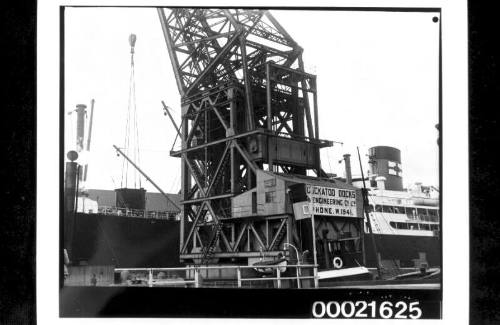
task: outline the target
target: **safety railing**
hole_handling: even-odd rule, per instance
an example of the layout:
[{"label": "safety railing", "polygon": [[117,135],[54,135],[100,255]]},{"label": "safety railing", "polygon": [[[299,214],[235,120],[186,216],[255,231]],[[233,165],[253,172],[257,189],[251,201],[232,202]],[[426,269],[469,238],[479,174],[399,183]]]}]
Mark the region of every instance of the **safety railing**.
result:
[{"label": "safety railing", "polygon": [[98,210],[100,214],[109,215],[122,216],[139,218],[156,219],[179,220],[179,216],[177,212],[159,211],[150,210],[132,209],[115,207],[105,206],[101,206]]},{"label": "safety railing", "polygon": [[[317,265],[294,265],[290,264],[285,266],[281,265],[237,266],[232,265],[220,266],[192,266],[172,268],[119,268],[115,269],[115,286],[145,286],[152,287],[163,286],[192,287],[196,288],[203,287],[223,287],[246,288],[250,287],[291,288],[303,288],[318,287],[318,282]],[[258,269],[266,271],[266,274],[260,274]],[[287,271],[288,268],[296,270],[295,272]]]}]

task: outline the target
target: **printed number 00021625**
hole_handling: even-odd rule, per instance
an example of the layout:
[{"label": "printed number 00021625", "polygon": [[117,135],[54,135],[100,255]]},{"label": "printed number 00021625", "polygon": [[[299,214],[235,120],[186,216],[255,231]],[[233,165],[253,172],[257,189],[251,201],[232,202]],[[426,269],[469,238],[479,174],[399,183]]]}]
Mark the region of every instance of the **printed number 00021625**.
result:
[{"label": "printed number 00021625", "polygon": [[315,301],[312,306],[312,314],[314,318],[380,318],[387,319],[391,318],[398,319],[419,319],[422,315],[422,310],[420,309],[418,301],[408,303],[403,301],[398,301],[394,303],[389,301],[384,301],[378,304],[378,307],[376,301],[367,302],[365,301],[344,301],[340,303],[336,301],[330,301],[326,303],[322,301]]}]

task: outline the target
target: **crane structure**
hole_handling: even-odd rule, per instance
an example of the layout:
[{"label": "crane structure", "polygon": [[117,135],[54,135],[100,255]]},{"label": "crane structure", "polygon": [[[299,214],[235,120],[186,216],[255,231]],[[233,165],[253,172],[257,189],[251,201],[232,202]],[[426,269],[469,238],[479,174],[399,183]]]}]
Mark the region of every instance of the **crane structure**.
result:
[{"label": "crane structure", "polygon": [[157,8],[158,13],[181,100],[181,122],[177,130],[181,144],[180,149],[172,149],[171,156],[181,158],[181,210],[180,259],[187,263],[250,263],[263,256],[273,258],[284,252],[290,257],[286,243],[293,244],[302,251],[313,250],[311,235],[324,236],[319,228],[322,223],[325,229],[336,229],[355,226],[356,231],[349,231],[350,237],[357,237],[359,246],[361,222],[359,216],[352,221],[317,220],[312,230],[310,220],[298,220],[294,217],[293,202],[306,201],[304,186],[319,183],[328,186],[355,189],[347,184],[337,184],[329,179],[321,167],[319,148],[332,146],[333,142],[319,139],[319,132],[316,76],[304,71],[303,50],[268,11],[253,9],[217,9]]}]

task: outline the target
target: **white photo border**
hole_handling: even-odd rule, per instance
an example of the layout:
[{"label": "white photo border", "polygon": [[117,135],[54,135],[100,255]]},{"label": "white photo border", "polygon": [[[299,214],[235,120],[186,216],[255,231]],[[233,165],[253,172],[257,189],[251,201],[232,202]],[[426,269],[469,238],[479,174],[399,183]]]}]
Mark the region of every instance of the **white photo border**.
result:
[{"label": "white photo border", "polygon": [[[386,7],[441,8],[442,28],[442,168],[443,242],[443,285],[442,320],[427,320],[426,324],[455,324],[468,323],[469,316],[469,233],[468,154],[468,90],[467,41],[467,1],[331,1],[315,0],[305,3],[298,1],[254,1],[250,3],[225,1],[216,1],[208,3],[189,1],[64,1],[40,0],[38,4],[37,29],[37,214],[37,233],[36,237],[37,265],[37,317],[40,324],[73,324],[86,323],[105,324],[152,323],[157,324],[202,322],[206,324],[233,323],[231,319],[93,319],[71,319],[59,317],[59,238],[60,148],[60,27],[60,6],[186,6],[274,6],[363,7]],[[363,324],[381,322],[399,324],[405,320],[363,320]],[[272,319],[273,323],[301,323],[305,320],[288,320]],[[352,324],[355,320],[335,320],[336,322]],[[251,322],[240,318],[237,322]]]}]

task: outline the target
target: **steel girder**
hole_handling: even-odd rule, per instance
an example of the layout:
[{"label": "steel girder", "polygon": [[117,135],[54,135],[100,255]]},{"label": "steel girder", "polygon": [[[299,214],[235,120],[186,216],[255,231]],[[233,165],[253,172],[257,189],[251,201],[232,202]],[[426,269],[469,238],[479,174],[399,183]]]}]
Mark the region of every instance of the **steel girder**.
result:
[{"label": "steel girder", "polygon": [[[266,169],[276,172],[306,174],[306,168],[289,164],[253,159],[248,149],[248,139],[257,134],[262,134],[295,139],[312,144],[315,150],[331,144],[318,139],[316,76],[303,72],[302,49],[268,11],[250,9],[171,9],[167,16],[166,9],[158,8],[158,13],[181,99],[182,107],[182,121],[178,130],[182,149],[170,151],[172,156],[181,157],[181,183],[182,205],[180,251],[181,259],[208,262],[218,258],[238,259],[259,256],[260,251],[267,251],[266,255],[276,255],[283,250],[282,244],[298,238],[291,215],[282,215],[250,218],[237,220],[231,216],[231,198],[255,187],[257,169]],[[314,169],[319,176],[322,172],[318,156]]]}]

